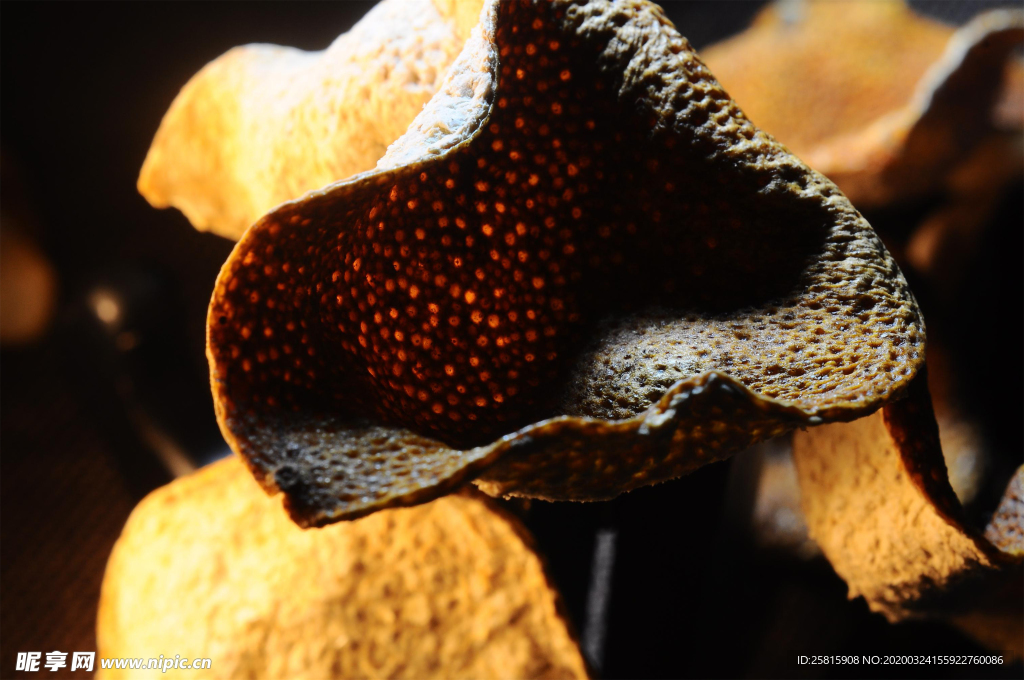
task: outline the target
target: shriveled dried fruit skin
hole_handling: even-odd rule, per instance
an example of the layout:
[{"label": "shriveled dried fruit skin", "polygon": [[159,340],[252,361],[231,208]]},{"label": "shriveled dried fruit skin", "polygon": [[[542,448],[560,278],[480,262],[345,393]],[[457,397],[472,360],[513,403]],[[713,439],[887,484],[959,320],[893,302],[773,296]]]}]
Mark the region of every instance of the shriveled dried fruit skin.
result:
[{"label": "shriveled dried fruit skin", "polygon": [[[954,29],[944,24],[914,15],[903,2],[879,0],[872,2],[849,2],[841,4],[824,2],[773,3],[760,12],[747,31],[701,50],[701,56],[754,122],[775,135],[800,156],[841,132],[862,129],[888,113],[910,105],[916,85],[943,51]],[[795,69],[800,71],[800,87],[794,87]]]},{"label": "shriveled dried fruit skin", "polygon": [[[933,326],[929,333],[926,356],[929,390],[939,430],[941,449],[949,482],[960,503],[969,507],[976,499],[990,471],[995,454],[984,435],[981,423],[969,415],[965,404],[966,394],[956,383],[947,348],[936,342]],[[752,519],[755,540],[761,546],[805,557],[820,555],[820,549],[808,536],[807,526],[800,505],[800,494],[790,436],[768,441],[748,453],[746,465],[757,466],[759,479]],[[751,455],[758,457],[750,461]]]},{"label": "shriveled dried fruit skin", "polygon": [[938,614],[956,616],[967,614],[977,607],[977,599],[993,585],[1020,577],[1021,555],[1005,552],[967,525],[947,477],[923,372],[910,386],[907,399],[889,404],[874,415],[852,423],[830,425],[794,434],[794,454],[800,481],[802,505],[811,535],[850,588],[850,597],[863,596],[871,608],[895,622],[906,617]]},{"label": "shriveled dried fruit skin", "polygon": [[1009,554],[1017,556],[1024,556],[1024,466],[1021,466],[1010,481],[1004,494],[1001,502],[985,531],[985,537],[1003,552]]},{"label": "shriveled dried fruit skin", "polygon": [[221,429],[268,490],[285,490],[289,508],[299,523],[319,524],[435,497],[485,469],[481,485],[491,493],[594,500],[678,475],[804,423],[853,419],[876,408],[911,378],[922,358],[924,328],[905,279],[868,225],[834,186],[749,123],[657,7],[646,3],[509,3],[489,4],[480,31],[454,65],[447,84],[373,172],[277,208],[246,233],[221,273],[210,309],[207,348]]},{"label": "shriveled dried fruit skin", "polygon": [[441,83],[447,68],[459,53],[479,15],[482,0],[385,0],[323,52],[306,52],[292,48],[258,44],[235,48],[206,66],[183,89],[169,109],[157,133],[141,171],[137,188],[156,207],[178,207],[197,228],[235,239],[273,206],[335,181],[372,168],[391,142],[401,135]]},{"label": "shriveled dried fruit skin", "polygon": [[[878,1],[855,3],[813,2],[775,4],[766,9],[746,32],[701,52],[724,85],[756,123],[779,139],[810,165],[830,177],[860,208],[873,208],[945,191],[948,174],[969,156],[976,144],[995,133],[993,115],[1006,67],[1024,40],[1024,12],[1003,9],[981,15],[959,30],[916,15],[901,1]],[[1004,154],[1019,157],[1012,142],[1003,138]],[[1013,173],[998,178],[1000,184]]]},{"label": "shriveled dried fruit skin", "polygon": [[[587,677],[583,659],[559,611],[560,605],[522,528],[484,499],[470,495],[451,496],[428,505],[382,513],[363,521],[303,532],[288,520],[278,500],[266,497],[236,458],[215,464],[152,493],[133,512],[110,558],[102,591],[97,631],[99,656],[157,657],[168,652],[213,659],[210,671],[169,670],[166,677],[331,678],[407,677],[420,678]],[[160,670],[122,672],[100,670],[100,677],[165,677]]]}]

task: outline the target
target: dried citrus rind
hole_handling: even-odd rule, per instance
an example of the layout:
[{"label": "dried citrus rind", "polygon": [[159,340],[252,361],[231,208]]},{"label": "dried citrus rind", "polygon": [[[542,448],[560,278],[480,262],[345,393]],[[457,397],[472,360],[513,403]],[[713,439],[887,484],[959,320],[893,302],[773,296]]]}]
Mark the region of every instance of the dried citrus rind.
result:
[{"label": "dried citrus rind", "polygon": [[248,230],[221,271],[210,307],[207,341],[215,403],[223,433],[268,491],[285,491],[288,509],[300,524],[317,525],[433,498],[476,476],[487,493],[592,501],[674,477],[802,424],[854,419],[874,410],[908,382],[923,359],[924,325],[901,273],[868,224],[834,186],[749,123],[657,7],[647,3],[490,3],[439,92],[379,163],[378,169],[282,205]]},{"label": "dried citrus rind", "polygon": [[[933,327],[929,333],[926,358],[930,396],[939,430],[941,449],[949,482],[961,505],[969,507],[977,498],[991,472],[996,455],[984,435],[981,423],[968,413],[963,402],[964,393],[955,382],[948,350],[936,341]],[[793,457],[791,437],[780,437],[760,445],[745,454],[744,464],[751,466],[757,471],[758,480],[752,516],[754,538],[758,545],[803,557],[820,554],[820,550],[808,536],[807,526],[800,505],[800,489]]]},{"label": "dried citrus rind", "polygon": [[[821,553],[809,534],[800,504],[800,489],[792,453],[792,446],[789,437],[781,437],[756,446],[743,455],[755,457],[748,464],[756,467],[758,479],[751,519],[754,538],[758,545],[802,558],[808,558]],[[941,447],[950,483],[960,503],[966,506],[974,501],[980,490],[990,462],[991,451],[987,448],[977,422],[954,410],[941,414],[933,391],[933,401],[940,430]]]},{"label": "dried citrus rind", "polygon": [[391,142],[400,136],[437,89],[478,19],[482,0],[384,0],[322,53],[259,43],[235,48],[206,66],[186,84],[169,109],[153,141],[138,180],[139,191],[156,207],[175,206],[197,227],[235,240],[271,207],[329,183],[372,168]]},{"label": "dried citrus rind", "polygon": [[[478,494],[457,494],[411,509],[400,509],[319,530],[302,531],[289,520],[277,499],[268,498],[234,456],[151,493],[132,513],[111,555],[103,583],[97,627],[98,653],[104,657],[181,657],[212,659],[210,670],[169,670],[166,676],[274,678],[508,678],[586,678],[584,661],[561,612],[561,605],[522,526]],[[121,671],[100,669],[100,677],[165,677],[161,669]]]},{"label": "dried citrus rind", "polygon": [[922,371],[909,387],[906,400],[891,402],[870,417],[846,424],[835,424],[794,434],[794,454],[800,483],[801,503],[810,533],[849,588],[849,597],[863,596],[872,610],[884,614],[891,621],[925,615],[962,616],[977,608],[980,594],[1009,578],[1019,580],[1022,557],[1019,546],[1021,516],[1013,498],[1020,471],[997,518],[985,536],[969,527],[947,478],[931,403]]},{"label": "dried citrus rind", "polygon": [[1008,484],[1000,503],[985,531],[985,538],[1004,553],[1020,557],[1024,555],[1024,466],[1020,466]]},{"label": "dried citrus rind", "polygon": [[[747,32],[702,51],[710,67],[755,123],[777,137],[811,166],[832,178],[859,208],[872,208],[944,190],[947,177],[981,140],[994,133],[998,99],[1004,87],[1020,90],[1019,76],[1004,82],[1004,71],[1015,68],[1014,52],[1024,43],[1024,12],[1017,9],[994,10],[980,15],[958,30],[913,14],[903,2],[852,3],[806,2],[777,3],[765,9]],[[1019,165],[1019,151],[1003,139],[1003,153],[1012,155]]]}]

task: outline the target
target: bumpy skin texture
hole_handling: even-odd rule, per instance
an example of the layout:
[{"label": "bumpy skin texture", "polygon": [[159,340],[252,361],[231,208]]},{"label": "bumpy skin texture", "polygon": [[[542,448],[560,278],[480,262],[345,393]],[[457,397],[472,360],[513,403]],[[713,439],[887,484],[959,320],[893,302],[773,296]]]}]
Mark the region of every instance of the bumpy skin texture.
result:
[{"label": "bumpy skin texture", "polygon": [[247,231],[223,268],[211,303],[207,339],[214,396],[222,431],[268,491],[282,490],[296,522],[317,525],[435,498],[475,475],[488,493],[593,501],[679,475],[799,425],[858,418],[876,409],[910,380],[923,359],[924,327],[906,281],[870,227],[835,187],[750,124],[655,5],[641,2],[491,3],[440,91],[374,171],[281,206]]},{"label": "bumpy skin texture", "polygon": [[[965,393],[955,384],[949,353],[935,339],[935,332],[929,332],[926,356],[929,391],[939,430],[941,449],[949,482],[961,504],[968,507],[976,498],[990,472],[993,455],[979,422],[965,413]],[[795,552],[802,557],[820,553],[813,541],[808,541],[807,525],[800,507],[800,491],[793,459],[791,438],[786,437],[768,442],[755,454],[758,458],[750,463],[759,466],[759,479],[753,516],[755,537],[758,543],[767,547]]]},{"label": "bumpy skin texture", "polygon": [[1024,556],[1024,466],[1021,466],[1010,481],[998,507],[985,531],[985,537],[1004,553],[1020,556]]},{"label": "bumpy skin texture", "polygon": [[[955,168],[969,158],[979,142],[994,134],[993,118],[1000,89],[1008,84],[1012,95],[1023,88],[1018,64],[1010,81],[1002,77],[1024,39],[1024,11],[1002,9],[981,15],[959,30],[916,16],[903,2],[879,1],[855,3],[815,2],[775,4],[764,10],[748,31],[701,52],[722,83],[754,122],[777,137],[806,162],[832,179],[859,208],[872,208],[945,190]],[[1020,170],[1020,151],[1005,137],[1002,141],[1002,176],[985,178],[996,186]]]},{"label": "bumpy skin texture", "polygon": [[559,602],[523,529],[486,499],[471,495],[454,495],[417,508],[388,511],[360,521],[305,532],[289,521],[278,500],[266,497],[236,457],[212,465],[150,494],[134,511],[112,553],[103,583],[97,630],[99,656],[156,657],[166,653],[213,659],[210,670],[99,671],[99,677],[282,678],[581,678],[587,675],[581,654],[562,617]]},{"label": "bumpy skin texture", "polygon": [[[908,390],[906,399],[889,404],[871,416],[852,423],[831,425],[794,434],[794,451],[803,509],[810,533],[849,588],[850,597],[863,596],[871,609],[882,613],[891,621],[922,615],[963,616],[977,609],[984,593],[1021,577],[1020,547],[1007,549],[1020,534],[1020,516],[1007,511],[1005,521],[997,519],[984,536],[965,525],[961,508],[947,479],[934,416],[922,371]],[[1010,601],[1019,625],[1021,600]]]},{"label": "bumpy skin texture", "polygon": [[178,207],[197,228],[235,239],[273,206],[335,181],[372,168],[391,142],[400,136],[437,89],[479,17],[481,0],[385,0],[323,52],[306,52],[292,48],[261,44],[237,47],[212,62],[189,81],[171,105],[155,137],[140,174],[137,188],[155,207]]}]

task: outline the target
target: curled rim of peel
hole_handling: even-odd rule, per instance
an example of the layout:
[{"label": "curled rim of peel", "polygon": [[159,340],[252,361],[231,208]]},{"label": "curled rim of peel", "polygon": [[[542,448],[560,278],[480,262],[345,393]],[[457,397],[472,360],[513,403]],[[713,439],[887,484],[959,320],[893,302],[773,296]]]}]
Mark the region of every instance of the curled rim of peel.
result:
[{"label": "curled rim of peel", "polygon": [[[960,504],[968,508],[980,493],[996,453],[983,436],[981,424],[965,410],[962,391],[953,379],[950,357],[945,347],[936,341],[934,327],[929,335],[926,356],[930,397],[939,431],[941,448],[949,482]],[[745,456],[745,464],[757,469],[758,481],[753,517],[758,545],[781,549],[803,557],[820,554],[818,547],[808,536],[807,524],[800,506],[800,491],[793,455],[792,436],[767,442]],[[1024,522],[1017,522],[1024,533]]]},{"label": "curled rim of peel", "polygon": [[138,178],[138,191],[155,207],[180,209],[194,226],[236,241],[255,220],[279,203],[358,172],[372,169],[389,144],[401,135],[441,83],[448,67],[460,52],[479,16],[482,0],[385,0],[371,9],[357,24],[318,53],[261,43],[236,47],[208,64],[188,81],[169,107],[154,138]]},{"label": "curled rim of peel", "polygon": [[[237,458],[231,456],[155,490],[136,506],[110,556],[104,579],[97,621],[97,636],[102,656],[157,656],[160,646],[175,646],[195,657],[213,657],[221,673],[233,677],[371,677],[389,673],[373,650],[384,644],[390,669],[401,664],[412,677],[535,677],[539,668],[569,677],[587,677],[587,670],[562,602],[531,537],[519,521],[488,497],[469,491],[414,508],[398,510],[316,531],[303,531],[289,521],[278,500],[266,497]],[[192,625],[174,626],[168,643],[166,621],[188,619]],[[432,645],[430,631],[453,644]],[[196,517],[204,518],[204,530],[196,532]],[[375,616],[382,608],[398,616]]]},{"label": "curled rim of peel", "polygon": [[[860,6],[855,21],[826,3],[775,4],[766,8],[747,32],[704,50],[711,66],[722,71],[724,83],[757,120],[761,115],[770,121],[770,132],[777,134],[810,165],[832,178],[859,207],[873,207],[937,190],[946,172],[963,158],[983,135],[996,132],[992,118],[1000,88],[1009,88],[1011,97],[1019,88],[1012,78],[1004,83],[1003,70],[1015,67],[1013,53],[1024,41],[1024,12],[1004,8],[980,14],[958,30],[919,16],[903,3],[877,3]],[[808,118],[796,109],[787,112],[786,101],[763,91],[758,73],[752,78],[739,68],[758,65],[772,76],[819,72],[820,91],[832,93],[837,108],[831,120],[840,127],[824,136],[804,139],[804,133],[785,122]],[[851,59],[845,56],[837,62],[826,53],[815,59],[812,45],[835,54],[835,41],[814,41],[799,52],[777,51],[781,58],[757,59],[747,53],[762,40],[792,43],[792,20],[804,25],[799,30],[807,32],[817,25],[818,34],[850,41],[845,55],[861,55],[862,73],[877,73],[877,82],[849,72]],[[926,69],[918,57],[866,37],[865,27],[890,30],[893,23],[904,26],[919,55],[932,55]],[[909,64],[910,73],[918,73],[913,83],[880,67],[886,60]],[[838,90],[837,82],[847,86],[849,77],[864,90],[856,98]],[[823,74],[821,64],[832,64],[846,78]],[[841,102],[855,102],[875,114],[868,117]],[[878,99],[887,100],[891,107],[876,111]]]},{"label": "curled rim of peel", "polygon": [[1016,473],[992,521],[983,533],[970,527],[948,479],[924,370],[910,384],[905,399],[891,402],[871,416],[851,423],[835,424],[795,433],[793,448],[800,486],[801,502],[811,535],[848,586],[850,598],[863,596],[871,609],[894,621],[928,615],[956,616],[971,612],[990,589],[1002,589],[1005,579],[1018,579],[1024,558],[1024,519],[1021,484],[1024,467]]},{"label": "curled rim of peel", "polygon": [[[994,10],[980,15],[952,34],[945,51],[921,79],[908,106],[883,117],[858,134],[838,138],[807,155],[807,162],[831,176],[854,196],[862,196],[857,205],[878,204],[900,199],[883,185],[903,173],[938,174],[949,170],[966,156],[984,134],[995,132],[992,119],[1005,68],[1012,63],[1013,55],[1024,43],[1024,10]],[[906,188],[916,196],[926,192],[933,187],[911,185]],[[874,148],[872,152],[858,154],[857,149]],[[963,130],[973,128],[972,134],[965,134]]]},{"label": "curled rim of peel", "polygon": [[[294,520],[308,527],[361,516],[386,507],[426,502],[475,477],[487,493],[556,499],[597,500],[674,477],[801,425],[862,417],[904,388],[923,359],[924,326],[902,275],[873,232],[833,185],[750,124],[656,7],[646,3],[490,3],[442,88],[375,170],[282,205],[251,228],[237,245],[218,278],[208,318],[208,350],[217,417],[225,436],[269,493],[282,491]],[[328,286],[344,279],[375,301],[394,290],[374,287],[375,265],[359,225],[389,203],[394,219],[415,221],[435,182],[478,177],[458,164],[485,168],[488,153],[516,140],[497,136],[504,101],[523,102],[550,81],[598,110],[592,121],[570,99],[529,100],[546,112],[524,122],[528,130],[577,130],[564,144],[592,143],[602,183],[590,197],[632,180],[629,195],[647,231],[615,221],[608,229],[614,248],[601,247],[600,207],[623,196],[577,202],[594,213],[579,223],[587,239],[574,246],[615,262],[615,253],[637,247],[663,266],[652,279],[667,289],[641,288],[612,313],[590,308],[616,292],[591,293],[588,335],[572,326],[573,287],[563,286],[567,301],[549,299],[558,351],[575,348],[573,362],[537,370],[534,388],[561,379],[553,401],[521,418],[493,421],[475,431],[492,441],[458,448],[441,440],[471,437],[435,419],[383,379],[375,337],[361,331],[364,355],[343,328],[356,311],[354,301],[343,318],[327,305]],[[425,283],[394,293],[434,304],[458,305]],[[628,257],[620,269],[597,270],[641,287],[647,274]],[[662,206],[684,210],[685,231],[658,226]],[[501,220],[497,201],[469,226],[488,237],[489,220]],[[718,177],[740,185],[715,202],[698,192],[713,190]],[[666,288],[675,268],[685,269],[686,301]],[[619,163],[604,164],[606,156],[631,163],[622,182],[613,182]],[[337,373],[325,382],[323,372],[359,369],[381,381]],[[825,339],[822,360],[801,364],[803,347],[814,357]],[[458,291],[470,306],[479,294],[467,285]],[[590,135],[584,131],[611,121],[619,127]],[[522,222],[514,227],[520,237],[532,237],[531,227]],[[568,171],[588,177],[583,160]],[[529,74],[533,90],[514,89]],[[337,285],[338,308],[350,294]],[[382,338],[401,328],[381,324]],[[738,235],[721,241],[724,224]],[[479,412],[496,419],[509,411]],[[572,77],[588,84],[572,91]],[[425,189],[408,194],[407,182]]]}]

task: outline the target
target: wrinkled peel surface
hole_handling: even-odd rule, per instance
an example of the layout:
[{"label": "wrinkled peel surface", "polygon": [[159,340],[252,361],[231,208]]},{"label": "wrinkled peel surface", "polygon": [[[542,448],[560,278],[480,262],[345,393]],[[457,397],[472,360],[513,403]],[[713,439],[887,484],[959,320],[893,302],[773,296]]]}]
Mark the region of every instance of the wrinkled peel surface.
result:
[{"label": "wrinkled peel surface", "polygon": [[[962,519],[962,511],[947,478],[925,378],[922,372],[910,387],[906,399],[888,404],[873,415],[851,423],[830,425],[794,434],[794,456],[798,473],[802,506],[810,533],[849,588],[850,597],[863,596],[872,610],[882,613],[891,621],[922,615],[970,616],[993,589],[1002,589],[1006,582],[1021,579],[1019,471],[998,514],[984,536],[968,527]],[[1020,598],[1010,604],[1017,609],[1019,622]]]},{"label": "wrinkled peel surface", "polygon": [[247,231],[221,272],[210,308],[207,343],[216,408],[223,433],[268,491],[283,491],[295,521],[312,526],[431,499],[475,476],[488,493],[591,501],[676,476],[803,424],[855,419],[877,408],[910,381],[923,357],[924,325],[901,273],[870,227],[837,189],[748,121],[656,6],[644,2],[538,3],[491,3],[439,92],[382,161],[378,169],[280,206]]},{"label": "wrinkled peel surface", "polygon": [[989,524],[986,528],[985,537],[1002,552],[1019,557],[1024,556],[1024,465],[1017,471],[1009,483],[1000,503]]},{"label": "wrinkled peel surface", "polygon": [[[872,208],[941,191],[948,175],[982,139],[995,133],[994,119],[1008,99],[1000,94],[1009,88],[1012,101],[1021,88],[1018,78],[1004,79],[1004,72],[1019,70],[1014,55],[1024,41],[1024,11],[1000,10],[983,13],[958,30],[914,14],[902,1],[852,3],[807,2],[773,4],[762,12],[748,31],[702,51],[708,64],[754,122],[784,143],[811,166],[829,176],[859,208]],[[1003,139],[1004,153],[1012,154],[1019,167],[1019,153]],[[1020,118],[1018,101],[1013,115],[998,114],[1000,118]]]},{"label": "wrinkled peel surface", "polygon": [[258,44],[235,48],[212,62],[189,81],[171,105],[148,152],[138,182],[139,191],[155,207],[178,207],[197,228],[235,239],[273,206],[338,180],[372,168],[391,142],[399,137],[437,89],[479,17],[481,0],[384,0],[323,52],[306,52],[292,48]]},{"label": "wrinkled peel surface", "polygon": [[210,670],[99,671],[100,677],[398,678],[586,678],[585,664],[560,612],[560,604],[522,527],[486,500],[473,495],[453,495],[427,505],[381,513],[372,517],[319,530],[302,531],[289,520],[277,499],[268,498],[234,456],[152,492],[133,512],[111,555],[103,583],[97,630],[99,656],[152,657],[168,653],[213,659]]},{"label": "wrinkled peel surface", "polygon": [[[981,422],[969,414],[963,401],[966,394],[956,382],[949,352],[938,342],[933,331],[929,334],[926,356],[930,396],[939,430],[941,449],[949,482],[961,505],[970,507],[984,486],[997,453],[986,439]],[[757,466],[758,482],[753,514],[755,540],[760,545],[805,557],[821,553],[812,540],[808,540],[807,526],[800,505],[800,489],[793,458],[792,437],[782,437],[760,445],[746,455],[754,459],[745,464]]]}]

